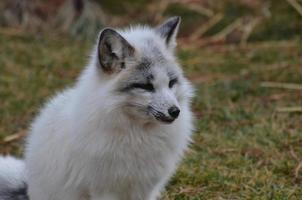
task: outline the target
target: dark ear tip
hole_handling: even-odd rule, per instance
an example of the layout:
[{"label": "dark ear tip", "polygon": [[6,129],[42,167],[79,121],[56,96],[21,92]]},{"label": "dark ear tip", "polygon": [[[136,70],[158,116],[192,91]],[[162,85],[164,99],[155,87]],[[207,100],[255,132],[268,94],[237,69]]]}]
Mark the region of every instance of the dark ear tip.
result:
[{"label": "dark ear tip", "polygon": [[100,31],[100,37],[104,36],[105,35],[112,34],[116,34],[117,33],[113,28],[107,27],[103,29]]},{"label": "dark ear tip", "polygon": [[170,21],[172,21],[177,24],[179,24],[181,21],[181,17],[179,16],[174,16],[170,18]]},{"label": "dark ear tip", "polygon": [[172,18],[174,18],[178,21],[181,21],[181,16],[175,16]]}]

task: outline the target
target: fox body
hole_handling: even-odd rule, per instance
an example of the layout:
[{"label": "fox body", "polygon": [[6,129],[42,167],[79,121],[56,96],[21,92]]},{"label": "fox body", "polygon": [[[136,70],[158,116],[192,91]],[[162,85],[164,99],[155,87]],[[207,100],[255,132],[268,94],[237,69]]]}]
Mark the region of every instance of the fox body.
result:
[{"label": "fox body", "polygon": [[[193,93],[191,85],[184,75],[174,55],[175,42],[180,20],[177,16],[154,28],[139,26],[124,30],[104,29],[100,34],[88,64],[73,87],[66,89],[48,102],[34,121],[27,142],[25,156],[25,168],[20,162],[10,157],[0,159],[0,164],[9,163],[15,169],[17,162],[22,173],[1,179],[1,173],[6,173],[4,169],[0,169],[0,200],[2,192],[9,183],[9,179],[16,179],[28,186],[28,195],[30,200],[153,200],[157,199],[168,180],[175,170],[190,140],[190,136],[193,128],[190,103]],[[3,197],[4,200],[14,199],[12,195]],[[24,184],[15,184],[15,189],[21,188]]]}]

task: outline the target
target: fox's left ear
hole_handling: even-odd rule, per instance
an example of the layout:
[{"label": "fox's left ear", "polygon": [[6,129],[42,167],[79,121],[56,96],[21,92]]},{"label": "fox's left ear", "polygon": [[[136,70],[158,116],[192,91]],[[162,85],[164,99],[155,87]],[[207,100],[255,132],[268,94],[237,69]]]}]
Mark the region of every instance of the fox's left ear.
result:
[{"label": "fox's left ear", "polygon": [[176,47],[176,39],[178,32],[181,19],[179,16],[175,16],[170,18],[162,24],[160,25],[155,29],[158,34],[165,40],[166,44],[169,49],[174,49],[172,48]]}]

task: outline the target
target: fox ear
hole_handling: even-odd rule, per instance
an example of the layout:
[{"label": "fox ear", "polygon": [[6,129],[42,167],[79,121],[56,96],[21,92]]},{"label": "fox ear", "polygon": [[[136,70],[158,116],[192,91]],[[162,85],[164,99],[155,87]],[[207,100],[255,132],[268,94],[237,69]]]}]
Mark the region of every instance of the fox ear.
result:
[{"label": "fox ear", "polygon": [[110,73],[117,72],[125,68],[126,64],[126,60],[133,56],[135,51],[134,47],[131,46],[119,33],[114,30],[110,28],[106,28],[100,33],[99,38],[97,49],[97,53],[99,64],[103,71],[107,73]]},{"label": "fox ear", "polygon": [[156,32],[165,40],[167,47],[173,49],[176,45],[176,39],[178,32],[181,19],[179,16],[175,16],[177,17],[172,17],[156,28]]}]

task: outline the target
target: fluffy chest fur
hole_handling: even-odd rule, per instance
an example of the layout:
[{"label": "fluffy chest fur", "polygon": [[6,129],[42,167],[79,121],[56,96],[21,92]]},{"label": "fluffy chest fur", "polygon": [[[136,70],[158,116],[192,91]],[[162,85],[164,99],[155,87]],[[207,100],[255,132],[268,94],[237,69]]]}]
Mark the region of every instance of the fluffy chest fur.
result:
[{"label": "fluffy chest fur", "polygon": [[128,127],[125,127],[122,131],[107,133],[111,135],[102,137],[98,138],[103,141],[103,145],[91,146],[87,149],[87,152],[80,151],[78,155],[82,154],[88,158],[87,163],[91,163],[84,172],[85,182],[91,182],[92,186],[101,190],[107,189],[112,190],[126,188],[134,184],[138,184],[142,183],[146,184],[150,187],[154,186],[161,178],[171,173],[179,159],[187,142],[187,137],[180,132],[173,128],[164,130],[154,130],[140,129],[132,130]]},{"label": "fluffy chest fur", "polygon": [[[182,115],[172,124],[167,125],[153,124],[136,124],[126,118],[118,112],[110,113],[106,105],[111,103],[110,97],[108,102],[104,99],[97,109],[100,112],[94,112],[97,106],[93,109],[89,106],[82,106],[84,113],[73,114],[73,116],[81,116],[80,120],[75,122],[72,126],[74,131],[71,132],[77,136],[72,138],[73,165],[74,173],[83,172],[82,176],[70,176],[73,177],[78,177],[79,180],[70,179],[69,183],[78,183],[85,182],[91,184],[93,188],[100,190],[122,189],[126,189],[133,184],[141,183],[143,182],[151,187],[155,185],[161,178],[171,174],[174,170],[186,147],[190,139],[190,132],[192,128],[191,115],[188,105],[182,105]],[[79,160],[84,158],[87,159],[79,165]],[[99,102],[92,102],[88,105],[95,105]]]}]

